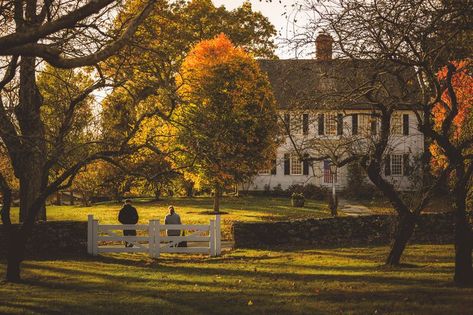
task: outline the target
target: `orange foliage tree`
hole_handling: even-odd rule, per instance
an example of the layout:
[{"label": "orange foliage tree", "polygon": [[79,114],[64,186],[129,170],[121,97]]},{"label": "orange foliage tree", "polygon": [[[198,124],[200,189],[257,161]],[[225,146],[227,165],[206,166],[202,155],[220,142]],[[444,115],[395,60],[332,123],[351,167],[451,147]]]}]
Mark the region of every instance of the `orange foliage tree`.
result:
[{"label": "orange foliage tree", "polygon": [[200,181],[212,187],[215,192],[214,211],[219,211],[219,199],[222,188],[228,185],[240,183],[254,176],[261,167],[266,167],[274,157],[278,133],[276,108],[271,88],[266,76],[261,71],[256,61],[242,49],[235,47],[223,33],[211,40],[205,40],[196,45],[185,59],[181,70],[183,86],[179,92],[186,105],[181,108],[179,142],[195,161],[194,166],[190,172]]},{"label": "orange foliage tree", "polygon": [[[456,101],[458,105],[458,113],[453,117],[449,132],[451,141],[458,143],[470,137],[473,133],[473,118],[472,114],[473,104],[473,75],[471,71],[472,61],[465,59],[466,60],[455,61],[451,63],[457,68],[451,79],[451,83],[455,93]],[[437,130],[441,129],[445,119],[449,119],[448,114],[451,110],[451,95],[446,87],[442,94],[441,99],[432,110],[432,114],[434,126]],[[434,171],[446,168],[448,161],[441,148],[434,142],[430,147],[432,158],[432,167]],[[445,65],[437,74],[439,82],[444,82],[447,78],[448,70]]]}]

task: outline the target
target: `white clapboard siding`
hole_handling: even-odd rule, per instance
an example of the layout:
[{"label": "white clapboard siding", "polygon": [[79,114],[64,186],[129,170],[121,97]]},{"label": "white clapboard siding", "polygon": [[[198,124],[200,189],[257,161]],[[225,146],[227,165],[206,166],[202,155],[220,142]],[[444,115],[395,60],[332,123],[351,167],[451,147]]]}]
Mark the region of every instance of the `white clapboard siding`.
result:
[{"label": "white clapboard siding", "polygon": [[[221,243],[220,220],[218,216],[216,220],[210,220],[210,225],[200,224],[178,224],[166,225],[160,224],[159,220],[150,220],[148,224],[141,224],[133,225],[129,224],[121,225],[100,225],[98,220],[94,220],[93,215],[88,215],[88,229],[87,234],[88,244],[87,249],[88,253],[95,256],[101,253],[147,253],[154,258],[159,258],[160,253],[201,253],[216,256],[220,254],[220,241]],[[140,230],[147,231],[148,235],[130,236],[121,235],[123,230]],[[160,236],[168,230],[177,230],[188,231],[186,236]],[[99,242],[127,242],[133,244],[133,247],[106,245],[99,246]],[[203,245],[208,244],[208,246],[202,247],[176,247],[181,242],[198,242]]]}]

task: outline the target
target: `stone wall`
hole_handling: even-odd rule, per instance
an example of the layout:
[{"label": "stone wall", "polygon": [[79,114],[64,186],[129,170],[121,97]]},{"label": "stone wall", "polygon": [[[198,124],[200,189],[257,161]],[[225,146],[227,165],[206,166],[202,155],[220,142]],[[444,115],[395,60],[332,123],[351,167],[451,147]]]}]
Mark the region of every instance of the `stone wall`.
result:
[{"label": "stone wall", "polygon": [[[244,222],[234,222],[232,230],[236,248],[264,248],[281,245],[340,246],[352,246],[379,245],[389,243],[394,232],[397,217],[389,215],[373,215],[369,216],[325,218],[276,222],[248,223]],[[420,217],[417,227],[411,242],[420,243],[444,244],[453,242],[453,213],[437,213],[435,214],[425,214]]]},{"label": "stone wall", "polygon": [[[53,257],[79,255],[85,255],[87,252],[87,222],[61,221],[50,222],[39,223],[34,226],[33,238],[32,236],[27,245],[26,258],[46,256]],[[4,226],[0,224],[0,241],[2,245],[0,247],[0,258],[4,258],[6,253],[5,237],[4,232]],[[14,228],[18,228],[17,224]]]}]

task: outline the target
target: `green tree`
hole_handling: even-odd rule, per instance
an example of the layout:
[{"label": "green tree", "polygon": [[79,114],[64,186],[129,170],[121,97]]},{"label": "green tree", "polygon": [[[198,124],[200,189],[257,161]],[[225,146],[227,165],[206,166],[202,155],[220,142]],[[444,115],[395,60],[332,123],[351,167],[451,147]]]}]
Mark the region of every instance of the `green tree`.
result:
[{"label": "green tree", "polygon": [[257,171],[268,164],[274,156],[278,134],[276,109],[269,82],[254,59],[240,48],[236,48],[226,36],[222,34],[211,40],[205,40],[195,46],[184,61],[181,72],[183,87],[180,91],[181,96],[188,104],[181,109],[179,120],[179,144],[191,153],[191,157],[197,156],[192,172],[203,181],[212,186],[215,192],[214,211],[218,212],[222,188],[230,184],[240,183],[255,175]]}]

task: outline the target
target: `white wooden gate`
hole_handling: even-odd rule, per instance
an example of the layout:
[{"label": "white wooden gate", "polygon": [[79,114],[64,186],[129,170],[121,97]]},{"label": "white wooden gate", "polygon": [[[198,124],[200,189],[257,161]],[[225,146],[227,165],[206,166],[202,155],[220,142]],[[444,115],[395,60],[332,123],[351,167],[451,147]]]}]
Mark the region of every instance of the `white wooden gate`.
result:
[{"label": "white wooden gate", "polygon": [[[161,225],[159,220],[150,220],[148,224],[143,224],[129,225],[125,224],[109,225],[100,225],[98,220],[94,219],[93,215],[88,215],[88,253],[95,256],[101,253],[122,252],[140,252],[149,253],[150,257],[158,258],[161,253],[203,253],[212,256],[217,256],[221,254],[221,238],[220,215],[217,215],[215,220],[210,220],[209,225],[199,224],[191,225],[185,224]],[[166,230],[177,230],[186,232],[185,236],[166,236]],[[123,236],[123,230],[133,230],[140,231],[137,236]],[[113,242],[127,242],[133,244],[133,247],[126,247],[122,244],[109,244]],[[179,242],[187,242],[187,247],[178,247]]]}]

